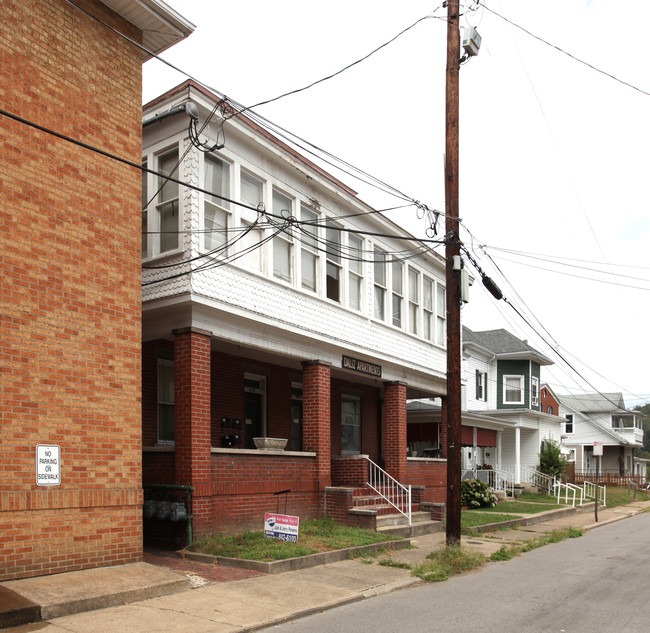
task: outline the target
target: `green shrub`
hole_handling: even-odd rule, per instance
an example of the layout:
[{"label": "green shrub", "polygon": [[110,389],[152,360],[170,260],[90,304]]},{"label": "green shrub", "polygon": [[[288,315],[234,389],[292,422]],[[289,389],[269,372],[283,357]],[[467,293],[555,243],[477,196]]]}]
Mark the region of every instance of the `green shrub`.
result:
[{"label": "green shrub", "polygon": [[567,466],[567,461],[566,457],[562,455],[559,443],[552,440],[543,440],[539,456],[540,461],[539,470],[543,473],[554,477],[561,478],[565,471]]},{"label": "green shrub", "polygon": [[466,479],[461,482],[461,506],[470,508],[493,507],[497,505],[499,499],[490,490],[489,485],[476,479]]}]

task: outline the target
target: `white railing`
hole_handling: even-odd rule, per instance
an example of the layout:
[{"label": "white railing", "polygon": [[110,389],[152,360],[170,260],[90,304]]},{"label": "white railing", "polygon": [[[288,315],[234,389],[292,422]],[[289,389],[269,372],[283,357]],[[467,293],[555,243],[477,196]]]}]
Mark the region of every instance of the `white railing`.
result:
[{"label": "white railing", "polygon": [[571,499],[572,507],[575,507],[576,494],[578,487],[574,486],[570,484],[566,484],[558,481],[556,482],[554,487],[554,491],[557,495],[557,503],[559,504],[561,500],[562,496],[562,491],[566,492],[565,493],[565,503],[568,504],[569,502],[569,496],[571,493]]},{"label": "white railing", "polygon": [[367,485],[400,513],[408,519],[409,526],[412,524],[411,511],[411,485],[404,486],[371,460],[366,458],[369,464]]},{"label": "white railing", "polygon": [[506,471],[491,469],[477,469],[476,471],[472,470],[464,470],[461,474],[461,479],[475,478],[489,485],[493,491],[502,491],[508,496],[514,497],[514,478],[513,474]]},{"label": "white railing", "polygon": [[606,486],[599,486],[594,482],[590,482],[586,481],[583,483],[584,495],[587,497],[596,499],[597,494],[599,500],[603,506],[606,506]]},{"label": "white railing", "polygon": [[534,469],[524,466],[520,466],[520,474],[521,482],[535,487],[539,490],[545,490],[550,495],[554,489],[556,481],[555,477],[542,473]]}]

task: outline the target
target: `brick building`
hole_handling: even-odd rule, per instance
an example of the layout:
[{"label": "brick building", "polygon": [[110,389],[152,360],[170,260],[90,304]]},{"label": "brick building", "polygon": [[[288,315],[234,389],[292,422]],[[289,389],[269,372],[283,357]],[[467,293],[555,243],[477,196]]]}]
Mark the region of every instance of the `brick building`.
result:
[{"label": "brick building", "polygon": [[[262,527],[264,512],[280,510],[306,518],[330,515],[351,523],[375,524],[372,514],[350,507],[357,488],[365,487],[375,463],[403,484],[415,486],[415,498],[425,504],[445,501],[446,460],[407,457],[406,398],[444,396],[446,388],[445,275],[441,256],[359,200],[356,193],[246,115],[230,116],[233,112],[219,97],[189,80],[143,108],[143,162],[151,172],[143,184],[143,480],[150,507],[145,506],[145,539],[173,536],[183,543],[186,523],[159,520],[156,505],[186,499],[187,489],[175,490],[174,486],[190,486],[193,535]],[[286,439],[285,451],[267,451],[256,448],[254,438]]]},{"label": "brick building", "polygon": [[139,165],[141,154],[141,66],[147,54],[120,33],[157,53],[190,34],[194,27],[157,0],[77,0],[4,0],[0,33],[0,179],[3,199],[0,222],[0,581],[142,559],[141,424],[141,384],[140,171],[31,126],[29,122]]}]

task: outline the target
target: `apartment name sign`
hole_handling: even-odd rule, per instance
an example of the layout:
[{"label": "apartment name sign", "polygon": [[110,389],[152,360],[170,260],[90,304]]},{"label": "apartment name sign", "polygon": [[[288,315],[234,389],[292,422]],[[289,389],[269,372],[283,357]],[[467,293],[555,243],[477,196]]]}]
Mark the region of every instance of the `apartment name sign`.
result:
[{"label": "apartment name sign", "polygon": [[382,374],[382,366],[344,355],[342,358],[342,367],[350,370],[380,378]]}]

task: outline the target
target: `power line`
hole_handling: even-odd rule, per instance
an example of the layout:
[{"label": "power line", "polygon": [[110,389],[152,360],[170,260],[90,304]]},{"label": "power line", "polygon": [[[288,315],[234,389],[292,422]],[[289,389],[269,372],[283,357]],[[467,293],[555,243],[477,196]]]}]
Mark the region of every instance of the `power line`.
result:
[{"label": "power line", "polygon": [[589,63],[569,53],[561,48],[534,34],[525,28],[513,22],[504,16],[489,8],[486,4],[481,5],[488,11],[499,18],[518,29],[519,29],[531,37],[552,48],[581,64],[597,72],[606,76],[611,79],[645,95],[650,96],[650,92],[641,89],[625,81],[620,79],[609,73],[600,69]]}]

